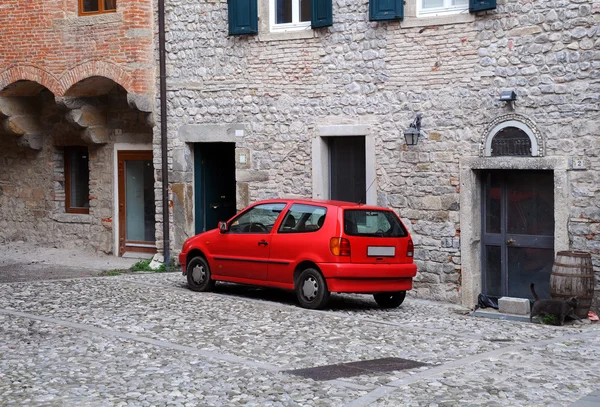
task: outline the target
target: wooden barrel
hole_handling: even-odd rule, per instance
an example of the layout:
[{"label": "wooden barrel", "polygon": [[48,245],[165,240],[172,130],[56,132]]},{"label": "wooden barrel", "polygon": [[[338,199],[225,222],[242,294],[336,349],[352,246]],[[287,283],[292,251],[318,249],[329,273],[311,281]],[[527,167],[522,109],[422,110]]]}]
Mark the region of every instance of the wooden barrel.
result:
[{"label": "wooden barrel", "polygon": [[577,297],[579,304],[576,310],[576,315],[583,319],[588,318],[588,313],[590,309],[594,293],[594,275],[592,262],[590,253],[579,251],[562,251],[557,253],[550,277],[550,294],[553,299],[562,300],[567,300],[572,297]]}]

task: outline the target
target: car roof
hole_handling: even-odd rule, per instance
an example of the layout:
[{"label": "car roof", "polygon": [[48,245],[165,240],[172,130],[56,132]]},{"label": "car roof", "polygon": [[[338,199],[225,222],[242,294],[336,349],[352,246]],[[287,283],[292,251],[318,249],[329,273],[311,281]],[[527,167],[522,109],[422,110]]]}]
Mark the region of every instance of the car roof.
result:
[{"label": "car roof", "polygon": [[276,202],[289,203],[289,202],[296,203],[318,205],[323,205],[334,206],[346,209],[380,210],[392,210],[389,208],[376,206],[353,202],[333,200],[316,199],[306,198],[281,198],[277,199],[268,199],[255,202],[254,205],[264,203],[278,203]]}]

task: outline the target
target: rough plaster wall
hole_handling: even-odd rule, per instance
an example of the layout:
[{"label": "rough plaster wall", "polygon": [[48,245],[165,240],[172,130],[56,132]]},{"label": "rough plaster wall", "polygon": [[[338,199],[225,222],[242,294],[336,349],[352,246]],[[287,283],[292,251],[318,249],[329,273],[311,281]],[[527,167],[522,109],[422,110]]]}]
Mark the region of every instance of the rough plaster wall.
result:
[{"label": "rough plaster wall", "polygon": [[[474,23],[406,28],[395,22],[375,23],[367,20],[367,2],[334,2],[334,27],[317,30],[313,39],[260,42],[256,37],[227,37],[226,3],[172,1],[167,11],[168,41],[168,100],[170,149],[186,148],[176,135],[182,124],[244,123],[248,132],[235,146],[249,149],[251,170],[268,175],[268,181],[248,182],[249,201],[285,195],[311,196],[311,142],[318,124],[369,124],[375,139],[377,168],[378,204],[394,207],[407,222],[415,241],[419,274],[415,281],[415,291],[419,296],[458,302],[460,289],[459,158],[477,155],[484,130],[495,117],[513,112],[510,107],[497,101],[500,90],[513,89],[520,95],[513,110],[535,121],[546,141],[549,156],[585,156],[588,170],[570,173],[572,199],[570,228],[572,248],[593,251],[596,269],[600,268],[600,236],[596,234],[600,216],[598,148],[600,32],[598,24],[600,10],[588,1],[499,1],[497,11],[477,15]],[[402,134],[417,112],[424,112],[423,127],[429,138],[408,149],[404,144]]]}]

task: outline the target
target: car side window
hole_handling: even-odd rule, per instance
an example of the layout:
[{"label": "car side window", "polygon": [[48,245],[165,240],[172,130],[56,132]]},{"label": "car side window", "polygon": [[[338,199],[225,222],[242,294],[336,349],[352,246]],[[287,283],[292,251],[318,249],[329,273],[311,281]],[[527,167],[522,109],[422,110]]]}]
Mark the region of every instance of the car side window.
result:
[{"label": "car side window", "polygon": [[286,203],[269,203],[255,206],[242,214],[231,222],[229,229],[229,233],[242,234],[268,234],[272,229],[277,219],[285,207]]},{"label": "car side window", "polygon": [[318,206],[303,204],[293,204],[290,209],[286,214],[284,219],[279,228],[278,233],[302,233],[315,231],[321,229],[325,220],[326,212],[326,208]]}]

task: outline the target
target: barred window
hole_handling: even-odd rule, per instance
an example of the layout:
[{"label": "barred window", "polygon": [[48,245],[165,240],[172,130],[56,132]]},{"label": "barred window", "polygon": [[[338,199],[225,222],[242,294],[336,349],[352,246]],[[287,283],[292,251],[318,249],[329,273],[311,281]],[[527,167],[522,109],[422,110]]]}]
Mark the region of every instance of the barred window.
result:
[{"label": "barred window", "polygon": [[531,156],[531,140],[525,132],[515,127],[506,127],[500,131],[493,137],[491,145],[491,156]]}]

